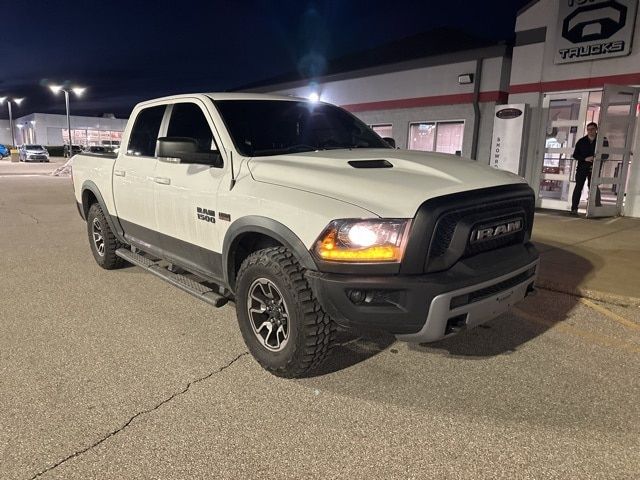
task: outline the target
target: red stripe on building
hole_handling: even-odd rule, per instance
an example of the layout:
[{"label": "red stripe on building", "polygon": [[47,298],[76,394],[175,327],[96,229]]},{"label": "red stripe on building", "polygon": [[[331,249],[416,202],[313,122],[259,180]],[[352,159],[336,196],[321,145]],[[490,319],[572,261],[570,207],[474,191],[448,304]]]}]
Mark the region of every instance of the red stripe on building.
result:
[{"label": "red stripe on building", "polygon": [[541,82],[525,84],[511,85],[509,91],[510,94],[539,92],[547,92],[569,90],[581,90],[595,88],[601,88],[606,84],[629,85],[635,85],[640,84],[640,73],[633,73],[631,74],[626,74],[588,78],[574,79],[555,81]]},{"label": "red stripe on building", "polygon": [[[376,110],[396,109],[459,104],[473,103],[473,93],[462,94],[444,95],[393,100],[343,105],[342,107],[351,112],[358,112]],[[490,91],[488,92],[480,92],[479,97],[479,102],[488,102],[507,103],[508,92],[500,91]]]}]

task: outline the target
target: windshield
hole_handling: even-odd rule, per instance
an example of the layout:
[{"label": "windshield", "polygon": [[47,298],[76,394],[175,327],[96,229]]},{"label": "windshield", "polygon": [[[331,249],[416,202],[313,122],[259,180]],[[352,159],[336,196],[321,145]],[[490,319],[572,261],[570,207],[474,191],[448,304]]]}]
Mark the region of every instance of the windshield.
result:
[{"label": "windshield", "polygon": [[215,102],[238,151],[245,156],[266,156],[320,150],[362,148],[392,148],[374,132],[354,116],[342,109],[332,105],[299,101],[273,100],[224,100]]},{"label": "windshield", "polygon": [[25,148],[31,150],[41,150],[44,148],[40,145],[25,145]]}]

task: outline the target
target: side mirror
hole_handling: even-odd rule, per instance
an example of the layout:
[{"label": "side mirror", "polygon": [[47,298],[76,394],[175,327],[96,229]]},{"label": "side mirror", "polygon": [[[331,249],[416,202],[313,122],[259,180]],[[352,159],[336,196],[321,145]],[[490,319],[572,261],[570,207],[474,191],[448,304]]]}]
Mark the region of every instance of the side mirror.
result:
[{"label": "side mirror", "polygon": [[385,137],[381,138],[392,148],[395,148],[396,146],[395,140],[391,137]]},{"label": "side mirror", "polygon": [[183,160],[185,156],[189,156],[190,154],[197,153],[198,149],[197,141],[195,139],[186,137],[163,137],[158,139],[158,156],[162,159],[178,159]]},{"label": "side mirror", "polygon": [[158,139],[158,156],[160,161],[171,163],[192,163],[205,164],[219,167],[221,164],[221,155],[216,151],[209,151],[201,152],[197,140],[189,137],[162,137]]}]

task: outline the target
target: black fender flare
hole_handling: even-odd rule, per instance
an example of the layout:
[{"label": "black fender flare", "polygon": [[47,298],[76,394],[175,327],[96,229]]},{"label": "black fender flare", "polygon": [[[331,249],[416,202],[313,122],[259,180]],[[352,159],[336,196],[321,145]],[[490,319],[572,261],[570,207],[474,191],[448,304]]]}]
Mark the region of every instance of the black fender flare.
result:
[{"label": "black fender flare", "polygon": [[90,205],[85,204],[86,200],[86,196],[85,192],[90,191],[96,198],[105,216],[110,228],[118,240],[123,243],[127,243],[124,237],[124,231],[117,218],[112,216],[107,208],[103,197],[97,185],[93,181],[87,180],[83,184],[81,189],[82,209],[83,218],[86,220],[88,209],[89,211]]},{"label": "black fender flare", "polygon": [[231,267],[234,263],[237,241],[243,234],[250,233],[258,233],[266,235],[274,239],[290,250],[305,269],[312,270],[317,270],[317,266],[310,252],[296,234],[286,226],[275,220],[267,217],[250,215],[241,218],[233,222],[227,231],[224,238],[223,245],[223,277],[228,285],[235,289],[235,273]]}]

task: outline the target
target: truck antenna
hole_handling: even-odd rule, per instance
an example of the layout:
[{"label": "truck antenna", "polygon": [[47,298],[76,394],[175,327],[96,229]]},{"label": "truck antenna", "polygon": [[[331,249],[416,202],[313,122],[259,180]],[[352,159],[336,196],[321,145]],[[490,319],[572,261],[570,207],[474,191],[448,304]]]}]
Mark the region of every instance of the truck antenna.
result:
[{"label": "truck antenna", "polygon": [[230,190],[232,190],[234,188],[236,181],[234,173],[233,153],[232,149],[231,151],[230,149],[230,153],[229,157],[230,159],[231,175],[232,177],[230,185]]}]

